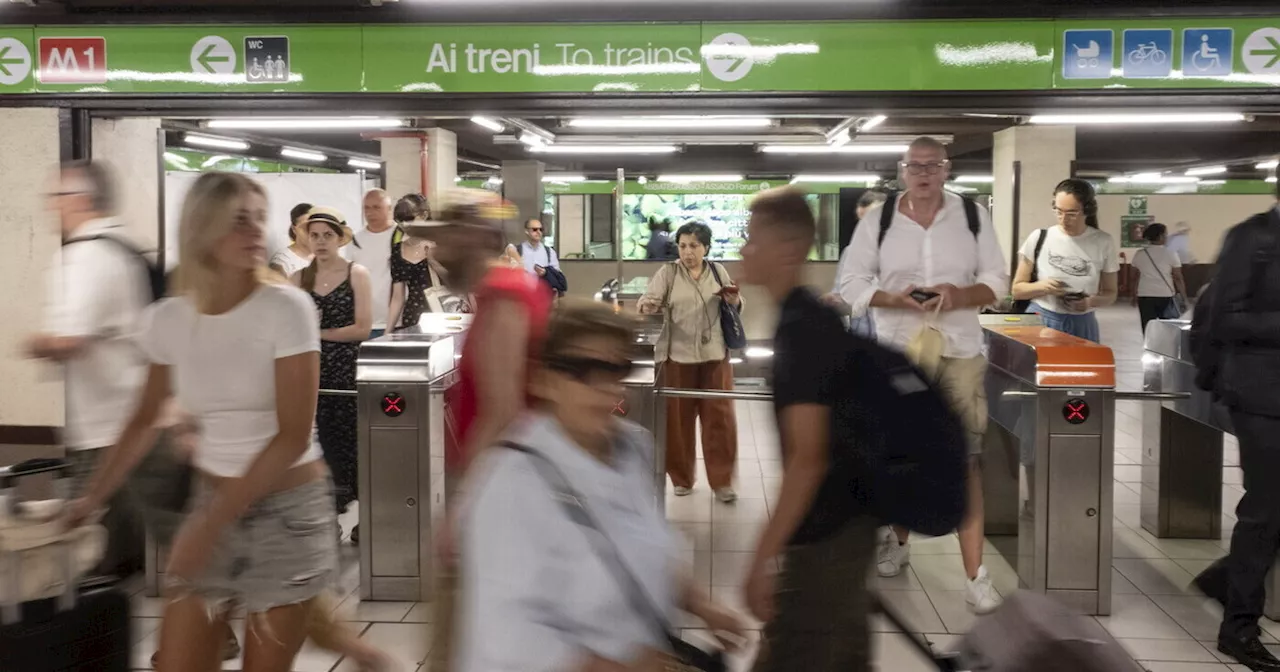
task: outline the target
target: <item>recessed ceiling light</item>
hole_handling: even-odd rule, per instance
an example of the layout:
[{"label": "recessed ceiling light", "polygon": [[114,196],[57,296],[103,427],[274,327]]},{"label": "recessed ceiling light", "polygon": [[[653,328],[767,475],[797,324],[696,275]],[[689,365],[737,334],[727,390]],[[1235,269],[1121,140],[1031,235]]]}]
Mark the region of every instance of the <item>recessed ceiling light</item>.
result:
[{"label": "recessed ceiling light", "polygon": [[994,177],[990,175],[959,175],[955,181],[961,183],[994,183]]},{"label": "recessed ceiling light", "polygon": [[1260,170],[1273,170],[1280,166],[1280,160],[1270,160],[1272,161],[1263,162],[1256,164],[1255,169]]},{"label": "recessed ceiling light", "polygon": [[908,148],[908,144],[876,144],[850,143],[842,146],[787,144],[763,145],[758,149],[763,153],[780,154],[903,154]]},{"label": "recessed ceiling light", "polygon": [[382,166],[379,162],[354,158],[352,158],[347,161],[349,167],[371,170],[380,170]]},{"label": "recessed ceiling light", "polygon": [[881,179],[878,175],[868,174],[832,174],[828,175],[818,174],[801,174],[794,177],[792,183],[799,183],[805,182],[814,183],[859,183],[877,182]]},{"label": "recessed ceiling light", "polygon": [[498,121],[488,117],[476,115],[470,119],[473,123],[496,133],[501,132],[505,130],[505,126]]},{"label": "recessed ceiling light", "polygon": [[204,125],[209,128],[256,130],[336,130],[383,129],[400,128],[406,126],[407,122],[401,119],[366,117],[324,118],[302,118],[265,118],[211,119]]},{"label": "recessed ceiling light", "polygon": [[535,153],[558,154],[655,154],[674,153],[680,150],[677,146],[668,144],[660,145],[646,145],[640,144],[630,145],[551,144],[553,145],[531,146],[528,151]]},{"label": "recessed ceiling light", "polygon": [[1185,171],[1185,175],[1190,176],[1202,176],[1223,174],[1227,172],[1227,166],[1207,166],[1205,167],[1201,167],[1189,169]]},{"label": "recessed ceiling light", "polygon": [[868,119],[859,127],[859,131],[862,132],[868,131],[877,127],[887,120],[886,115],[877,115]]},{"label": "recessed ceiling light", "polygon": [[683,183],[704,182],[733,182],[742,181],[745,177],[741,174],[668,174],[664,175],[658,175],[657,182]]},{"label": "recessed ceiling light", "polygon": [[242,140],[224,138],[187,133],[184,137],[185,144],[194,146],[244,151],[249,148],[249,143]]}]

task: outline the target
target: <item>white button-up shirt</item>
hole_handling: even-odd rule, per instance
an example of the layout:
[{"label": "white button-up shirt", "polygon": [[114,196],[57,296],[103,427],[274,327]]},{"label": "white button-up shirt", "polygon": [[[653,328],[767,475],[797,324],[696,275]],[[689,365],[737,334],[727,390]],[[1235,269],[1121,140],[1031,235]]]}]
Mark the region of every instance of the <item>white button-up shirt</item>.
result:
[{"label": "white button-up shirt", "polygon": [[146,377],[147,361],[137,341],[142,312],[149,303],[151,291],[146,269],[141,261],[119,244],[108,240],[84,240],[101,236],[113,236],[132,245],[124,229],[108,218],[83,224],[62,247],[62,264],[53,268],[46,316],[46,331],[56,336],[89,338],[90,342],[82,353],[65,363],[65,381],[67,402],[65,444],[73,450],[101,448],[113,445],[130,417]]},{"label": "white button-up shirt", "polygon": [[540,244],[535,248],[532,243],[526,241],[520,244],[519,250],[526,272],[535,273],[535,266],[541,266],[545,268],[560,268],[558,257],[553,249],[544,244]]},{"label": "white button-up shirt", "polygon": [[[897,209],[882,245],[878,243],[882,206],[871,209],[858,225],[842,262],[838,286],[842,298],[853,307],[854,314],[866,309],[877,290],[900,294],[911,286],[923,287],[946,284],[962,287],[983,284],[990,287],[998,300],[1006,296],[1010,283],[1007,267],[987,211],[978,207],[980,229],[976,238],[969,229],[962,198],[948,191],[944,196],[944,205],[931,226],[923,227]],[[936,320],[946,339],[945,357],[966,358],[981,354],[983,338],[976,307],[943,312]],[[873,308],[877,339],[886,346],[902,351],[932,316],[922,311]]]},{"label": "white button-up shirt", "polygon": [[[633,661],[647,648],[664,648],[651,618],[634,608],[618,575],[602,559],[597,533],[574,522],[534,464],[538,458],[512,449],[498,448],[490,450],[463,504],[461,555],[460,636],[454,662],[458,672],[562,672],[591,654],[621,662]],[[652,437],[635,425],[621,421],[612,464],[604,464],[573,443],[551,417],[533,412],[513,424],[506,437],[543,454],[564,474],[651,602],[670,619],[674,616],[678,586],[678,547],[656,503]]]}]

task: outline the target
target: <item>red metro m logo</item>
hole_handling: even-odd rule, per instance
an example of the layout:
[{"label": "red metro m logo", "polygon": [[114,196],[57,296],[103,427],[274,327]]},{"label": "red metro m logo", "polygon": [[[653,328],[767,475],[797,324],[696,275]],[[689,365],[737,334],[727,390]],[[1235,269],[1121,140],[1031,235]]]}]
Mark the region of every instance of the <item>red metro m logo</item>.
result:
[{"label": "red metro m logo", "polygon": [[38,40],[38,65],[37,76],[40,82],[46,84],[99,84],[107,82],[106,39],[102,37],[43,37]]}]

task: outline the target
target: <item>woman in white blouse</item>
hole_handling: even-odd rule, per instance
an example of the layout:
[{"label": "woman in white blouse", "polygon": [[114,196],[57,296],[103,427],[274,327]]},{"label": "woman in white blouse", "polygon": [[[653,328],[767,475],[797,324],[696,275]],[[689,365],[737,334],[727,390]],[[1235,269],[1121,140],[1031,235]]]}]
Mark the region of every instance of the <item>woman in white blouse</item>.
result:
[{"label": "woman in white blouse", "polygon": [[272,256],[268,264],[270,268],[278,272],[285,278],[289,278],[306,266],[311,262],[313,256],[309,246],[309,241],[307,229],[307,216],[314,206],[307,203],[300,203],[291,210],[290,217],[290,226],[288,232],[291,243],[288,247],[281,249]]},{"label": "woman in white blouse", "polygon": [[[538,400],[534,410],[516,422],[506,435],[509,442],[486,453],[463,503],[461,530],[462,619],[453,672],[658,672],[667,643],[655,621],[669,622],[681,608],[704,620],[711,631],[740,637],[746,627],[741,617],[713,602],[682,568],[680,547],[657,506],[653,441],[644,429],[611,415],[631,368],[632,324],[601,303],[569,304],[559,307],[550,322],[540,365],[531,373],[530,392]],[[581,511],[594,520],[598,532],[574,519]],[[566,509],[566,485],[581,508]],[[627,589],[632,578],[640,591]],[[607,559],[616,551],[617,565]]]},{"label": "woman in white blouse", "polygon": [[1141,328],[1144,335],[1148,323],[1154,319],[1177,319],[1181,313],[1179,299],[1184,302],[1187,294],[1179,256],[1167,246],[1168,230],[1164,224],[1154,223],[1145,228],[1143,236],[1149,245],[1135,253],[1132,268],[1140,274],[1133,302],[1139,309]]}]

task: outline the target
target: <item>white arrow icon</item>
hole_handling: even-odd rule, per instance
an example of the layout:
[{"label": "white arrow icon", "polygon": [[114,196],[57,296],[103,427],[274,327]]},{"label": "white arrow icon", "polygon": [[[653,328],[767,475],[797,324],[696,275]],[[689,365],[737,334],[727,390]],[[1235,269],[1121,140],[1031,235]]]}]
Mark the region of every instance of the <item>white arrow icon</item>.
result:
[{"label": "white arrow icon", "polygon": [[31,53],[25,44],[14,38],[0,38],[0,85],[11,86],[19,84],[26,80],[31,70]]},{"label": "white arrow icon", "polygon": [[192,72],[202,74],[231,74],[235,72],[236,66],[236,53],[229,41],[219,36],[211,35],[202,38],[196,42],[191,51],[190,62]]}]

